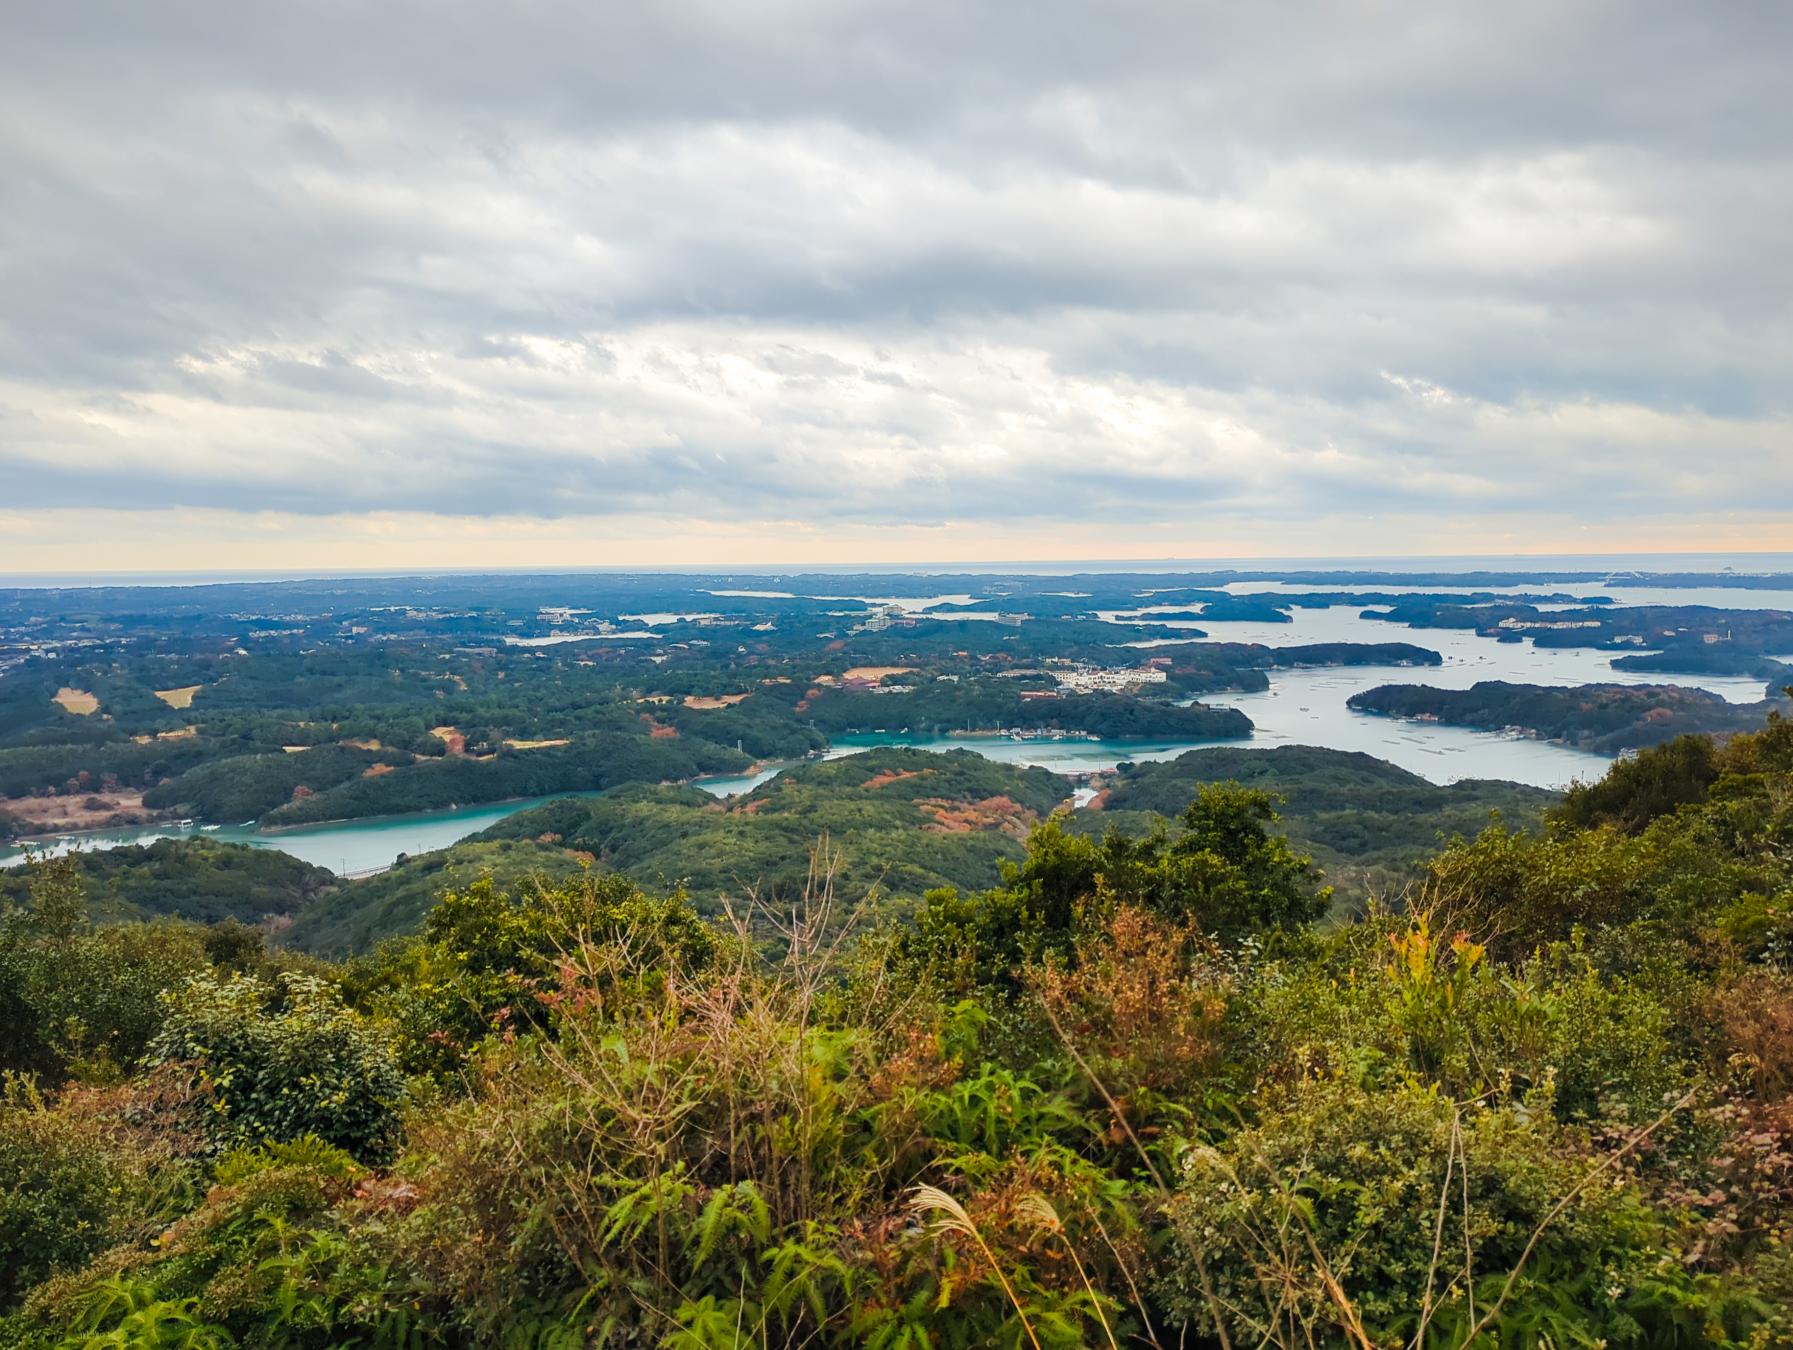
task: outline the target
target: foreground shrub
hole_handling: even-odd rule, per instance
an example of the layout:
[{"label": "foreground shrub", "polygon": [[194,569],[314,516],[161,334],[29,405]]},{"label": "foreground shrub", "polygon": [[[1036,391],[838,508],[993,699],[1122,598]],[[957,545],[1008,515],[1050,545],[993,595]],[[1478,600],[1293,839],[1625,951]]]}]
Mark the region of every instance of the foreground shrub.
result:
[{"label": "foreground shrub", "polygon": [[1145,1117],[1154,1103],[1199,1100],[1204,1080],[1217,1068],[1223,1049],[1221,1028],[1231,981],[1218,951],[1187,923],[1174,924],[1133,908],[1122,908],[1101,929],[1080,939],[1074,963],[1051,963],[1029,973],[1029,983],[1055,1032],[1077,1057],[1081,1072],[1110,1093],[1109,1110],[1123,1113],[1123,1120]]},{"label": "foreground shrub", "polygon": [[370,1024],[344,1005],[334,988],[316,977],[285,974],[277,990],[253,976],[199,977],[164,998],[163,1025],[150,1046],[149,1062],[185,1074],[209,1097],[208,1129],[218,1150],[313,1135],[366,1161],[390,1158],[397,1141],[404,1080],[389,1046]]},{"label": "foreground shrub", "polygon": [[1184,1266],[1165,1281],[1165,1302],[1174,1312],[1213,1333],[1219,1327],[1250,1344],[1265,1339],[1284,1346],[1352,1340],[1386,1346],[1412,1340],[1457,1344],[1473,1332],[1507,1343],[1654,1345],[1740,1335],[1756,1314],[1748,1300],[1728,1297],[1713,1280],[1687,1271],[1675,1230],[1626,1184],[1614,1156],[1590,1157],[1549,1116],[1518,1105],[1460,1105],[1419,1085],[1370,1091],[1341,1077],[1304,1081],[1254,1126],[1215,1146],[1191,1151],[1174,1208]]},{"label": "foreground shrub", "polygon": [[25,1291],[54,1272],[78,1266],[118,1237],[130,1174],[105,1146],[89,1122],[79,1122],[50,1109],[29,1082],[8,1077],[0,1103],[0,1309],[9,1306]]},{"label": "foreground shrub", "polygon": [[30,864],[30,904],[14,907],[0,901],[0,1061],[0,1069],[32,1073],[51,1085],[72,1077],[115,1082],[141,1056],[160,1023],[160,995],[209,967],[202,928],[170,921],[95,925],[89,915],[87,898],[72,858]]},{"label": "foreground shrub", "polygon": [[217,1160],[213,1187],[196,1209],[164,1231],[150,1245],[116,1248],[83,1274],[54,1280],[34,1293],[17,1325],[24,1345],[57,1344],[54,1337],[34,1338],[34,1332],[51,1327],[71,1329],[62,1345],[313,1347],[357,1345],[418,1346],[443,1343],[414,1314],[420,1290],[370,1256],[367,1241],[391,1198],[351,1156],[313,1137],[230,1151]]},{"label": "foreground shrub", "polygon": [[1203,784],[1173,830],[1161,826],[1140,839],[1112,830],[1099,840],[1068,832],[1056,816],[1033,829],[1021,864],[1004,864],[1002,886],[968,898],[949,888],[928,892],[912,928],[893,943],[894,960],[951,990],[1018,992],[1024,964],[1050,960],[1074,960],[1080,935],[1098,931],[1118,909],[1132,909],[1230,945],[1267,932],[1298,930],[1325,915],[1332,893],[1311,861],[1274,830],[1276,797],[1235,783]]},{"label": "foreground shrub", "polygon": [[572,955],[595,945],[626,947],[635,970],[656,971],[674,965],[698,969],[715,957],[717,933],[698,916],[682,892],[655,898],[621,875],[589,872],[554,887],[537,883],[509,892],[488,877],[442,895],[416,938],[393,943],[355,970],[350,981],[357,1001],[394,1026],[397,1054],[407,1072],[442,1076],[457,1072],[473,1049],[491,1034],[509,1035],[550,1027],[561,967]]}]

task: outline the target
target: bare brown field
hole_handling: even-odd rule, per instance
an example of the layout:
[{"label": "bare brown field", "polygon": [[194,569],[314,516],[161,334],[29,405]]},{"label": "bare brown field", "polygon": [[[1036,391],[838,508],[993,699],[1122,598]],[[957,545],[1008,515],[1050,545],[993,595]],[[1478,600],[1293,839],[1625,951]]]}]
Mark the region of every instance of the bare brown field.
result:
[{"label": "bare brown field", "polygon": [[154,813],[143,809],[141,791],[110,791],[66,796],[0,798],[0,810],[25,821],[33,834],[94,829],[146,821],[154,818]]},{"label": "bare brown field", "polygon": [[99,708],[99,700],[90,692],[65,686],[58,689],[52,700],[72,714],[86,716],[97,712]]},{"label": "bare brown field", "polygon": [[878,683],[887,676],[901,674],[911,673],[917,668],[901,666],[861,666],[848,669],[839,677],[842,682],[865,682]]}]

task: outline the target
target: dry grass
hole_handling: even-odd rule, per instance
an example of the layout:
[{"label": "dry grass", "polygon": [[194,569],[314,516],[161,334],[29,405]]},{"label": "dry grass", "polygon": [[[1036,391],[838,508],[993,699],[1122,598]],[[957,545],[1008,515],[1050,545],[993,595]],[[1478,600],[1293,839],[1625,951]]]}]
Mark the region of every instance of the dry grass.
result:
[{"label": "dry grass", "polygon": [[58,689],[52,699],[66,711],[74,715],[87,716],[97,712],[100,706],[97,697],[90,692],[65,686]]},{"label": "dry grass", "polygon": [[525,750],[565,746],[571,742],[565,738],[553,738],[551,739],[507,739],[504,743],[507,748],[514,750]]},{"label": "dry grass", "polygon": [[153,736],[145,734],[135,735],[130,739],[137,744],[148,744],[154,741],[161,741],[190,739],[197,736],[197,728],[189,726],[173,730],[158,732]]},{"label": "dry grass", "polygon": [[716,709],[734,706],[750,697],[749,692],[714,696],[687,695],[683,700],[683,705],[688,708],[699,709]]},{"label": "dry grass", "polygon": [[860,666],[845,670],[839,678],[844,682],[867,682],[876,683],[888,676],[911,673],[917,668],[902,666]]},{"label": "dry grass", "polygon": [[202,686],[197,684],[189,686],[154,691],[156,697],[174,709],[185,709],[190,707],[196,694]]},{"label": "dry grass", "polygon": [[454,756],[463,755],[466,750],[466,737],[454,725],[442,725],[430,729],[430,733],[443,742],[447,749],[447,754]]},{"label": "dry grass", "polygon": [[87,794],[37,797],[0,798],[0,810],[25,821],[32,832],[36,833],[103,828],[110,825],[135,823],[152,818],[152,814],[143,809],[141,791],[101,791]]}]

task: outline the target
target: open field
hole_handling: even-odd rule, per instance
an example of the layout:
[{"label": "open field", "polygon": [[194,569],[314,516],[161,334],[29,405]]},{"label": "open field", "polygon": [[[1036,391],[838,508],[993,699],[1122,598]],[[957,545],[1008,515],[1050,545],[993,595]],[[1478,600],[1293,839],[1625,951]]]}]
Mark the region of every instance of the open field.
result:
[{"label": "open field", "polygon": [[110,791],[81,795],[37,796],[0,798],[0,811],[25,822],[33,834],[96,829],[153,819],[154,813],[143,808],[141,791]]},{"label": "open field", "polygon": [[52,700],[69,713],[82,716],[90,715],[98,711],[99,705],[97,697],[90,692],[65,686],[58,689]]}]

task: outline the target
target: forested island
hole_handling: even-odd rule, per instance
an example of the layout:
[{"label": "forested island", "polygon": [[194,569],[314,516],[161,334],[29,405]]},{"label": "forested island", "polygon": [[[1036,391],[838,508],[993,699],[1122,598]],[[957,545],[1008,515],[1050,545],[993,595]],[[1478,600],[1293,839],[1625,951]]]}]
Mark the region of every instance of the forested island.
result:
[{"label": "forested island", "polygon": [[[1793,614],[1776,609],[1719,609],[1704,605],[1672,606],[1655,605],[1541,608],[1520,598],[1500,597],[1472,604],[1463,597],[1411,596],[1394,598],[1386,608],[1366,610],[1364,617],[1417,628],[1463,629],[1507,641],[1528,640],[1542,647],[1590,647],[1622,653],[1614,662],[1615,667],[1690,674],[1751,673],[1767,680],[1790,669],[1773,655],[1793,652]],[[1645,654],[1635,650],[1642,647],[1659,649]]]},{"label": "forested island", "polygon": [[1769,713],[1788,711],[1788,696],[1755,704],[1733,704],[1708,691],[1671,686],[1594,685],[1565,688],[1493,681],[1460,690],[1414,685],[1387,684],[1353,695],[1348,702],[1353,710],[1404,718],[1430,720],[1487,731],[1512,731],[1610,754],[1654,745],[1688,733],[1728,735],[1757,728]]}]

